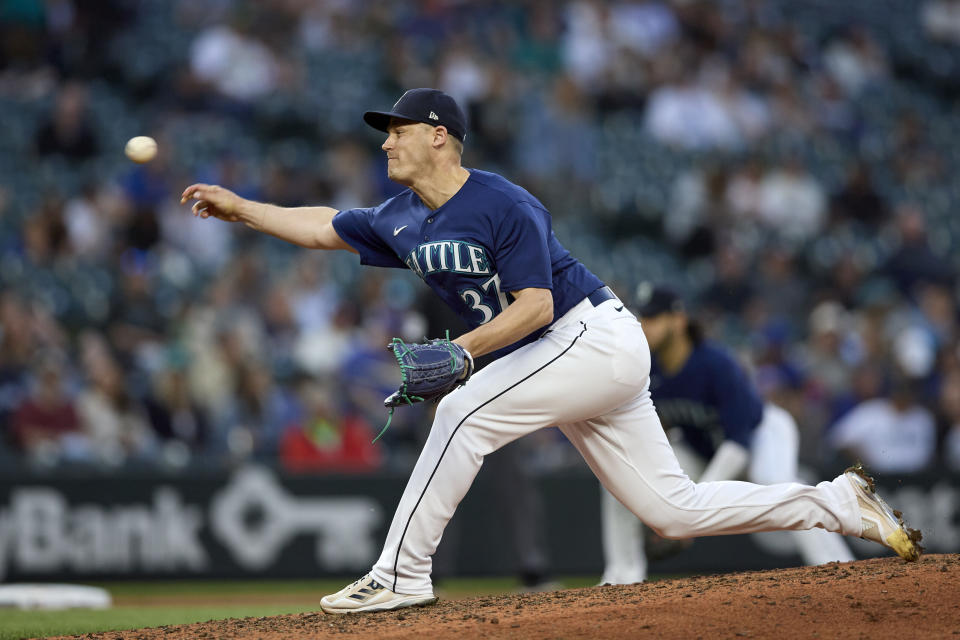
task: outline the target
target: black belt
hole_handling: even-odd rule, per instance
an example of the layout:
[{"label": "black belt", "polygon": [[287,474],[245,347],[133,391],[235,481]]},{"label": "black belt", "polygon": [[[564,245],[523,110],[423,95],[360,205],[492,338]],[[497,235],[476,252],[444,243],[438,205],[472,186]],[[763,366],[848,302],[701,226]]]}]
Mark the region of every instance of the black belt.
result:
[{"label": "black belt", "polygon": [[608,300],[616,299],[616,296],[608,286],[601,286],[588,295],[587,298],[591,303],[595,307]]}]

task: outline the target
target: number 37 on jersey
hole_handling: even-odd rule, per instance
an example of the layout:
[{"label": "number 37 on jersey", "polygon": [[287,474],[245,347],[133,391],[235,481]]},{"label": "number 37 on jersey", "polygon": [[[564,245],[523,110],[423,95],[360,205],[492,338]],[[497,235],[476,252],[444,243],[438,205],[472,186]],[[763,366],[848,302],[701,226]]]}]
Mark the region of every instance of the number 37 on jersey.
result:
[{"label": "number 37 on jersey", "polygon": [[469,308],[480,315],[477,319],[478,324],[486,324],[509,305],[509,301],[505,292],[501,291],[499,274],[493,272],[485,250],[482,246],[463,241],[445,240],[433,242],[422,243],[409,253],[404,262],[407,266],[424,280],[431,276],[453,278],[457,280],[457,291],[461,301]]}]

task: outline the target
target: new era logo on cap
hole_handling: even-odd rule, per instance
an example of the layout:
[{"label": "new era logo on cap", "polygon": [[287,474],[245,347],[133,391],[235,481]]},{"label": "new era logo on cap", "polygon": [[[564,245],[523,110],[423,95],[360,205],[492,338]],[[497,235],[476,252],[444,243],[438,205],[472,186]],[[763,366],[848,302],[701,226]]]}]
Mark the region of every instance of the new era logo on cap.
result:
[{"label": "new era logo on cap", "polygon": [[425,123],[434,126],[445,126],[450,134],[462,142],[465,138],[467,127],[466,116],[454,99],[446,93],[435,89],[419,88],[405,92],[389,112],[369,111],[364,113],[364,122],[381,131],[386,131],[391,118],[397,118]]}]

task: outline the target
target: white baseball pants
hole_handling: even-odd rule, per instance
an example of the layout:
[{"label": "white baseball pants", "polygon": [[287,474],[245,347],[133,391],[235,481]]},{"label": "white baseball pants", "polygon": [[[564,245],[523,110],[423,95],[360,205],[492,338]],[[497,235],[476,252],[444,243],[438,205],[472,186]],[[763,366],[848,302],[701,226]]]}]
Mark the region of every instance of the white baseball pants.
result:
[{"label": "white baseball pants", "polygon": [[[629,584],[646,580],[648,564],[643,549],[643,528],[639,519],[603,488],[601,494],[601,511],[604,570],[600,583]],[[764,409],[763,417],[754,434],[750,449],[750,460],[746,475],[750,482],[767,485],[794,481],[797,477],[799,442],[799,430],[792,416],[782,408],[768,402]],[[841,535],[818,528],[792,531],[793,541],[805,564],[817,565],[835,561],[851,561],[855,558]],[[681,467],[692,477],[698,477],[704,470],[708,462],[681,441],[672,444]]]},{"label": "white baseball pants", "polygon": [[648,391],[650,354],[640,323],[614,298],[595,307],[586,299],[557,320],[542,338],[490,364],[440,402],[432,428],[392,520],[381,556],[371,570],[375,580],[402,594],[432,594],[431,559],[446,525],[477,474],[485,456],[513,440],[541,428],[558,425],[610,493],[661,535],[674,538],[817,527],[852,535],[860,534],[860,516],[855,494],[845,478],[819,484],[815,487],[793,484],[762,486],[740,482],[693,483],[680,467],[657,417]]}]

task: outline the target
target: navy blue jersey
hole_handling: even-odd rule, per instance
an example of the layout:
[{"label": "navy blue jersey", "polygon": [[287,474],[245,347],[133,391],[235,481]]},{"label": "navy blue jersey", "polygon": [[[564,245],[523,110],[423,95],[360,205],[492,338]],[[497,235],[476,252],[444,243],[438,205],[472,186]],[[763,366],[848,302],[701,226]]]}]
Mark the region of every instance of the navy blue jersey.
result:
[{"label": "navy blue jersey", "polygon": [[702,457],[711,458],[723,440],[729,439],[749,448],[752,434],[762,419],[763,403],[743,369],[725,350],[706,340],[695,346],[686,363],[673,375],[666,375],[654,356],[651,367],[651,394],[658,413],[665,428],[680,427],[686,440]]},{"label": "navy blue jersey", "polygon": [[[556,320],[603,283],[561,245],[552,232],[550,214],[538,200],[525,190],[496,174],[471,169],[469,179],[456,194],[436,210],[430,210],[410,188],[376,207],[340,211],[332,220],[339,236],[359,253],[362,264],[384,267],[409,268],[425,281],[472,329],[488,322],[505,309],[512,298],[509,292],[531,287],[551,289]],[[536,339],[545,329],[540,329],[492,355],[499,357]]]}]

